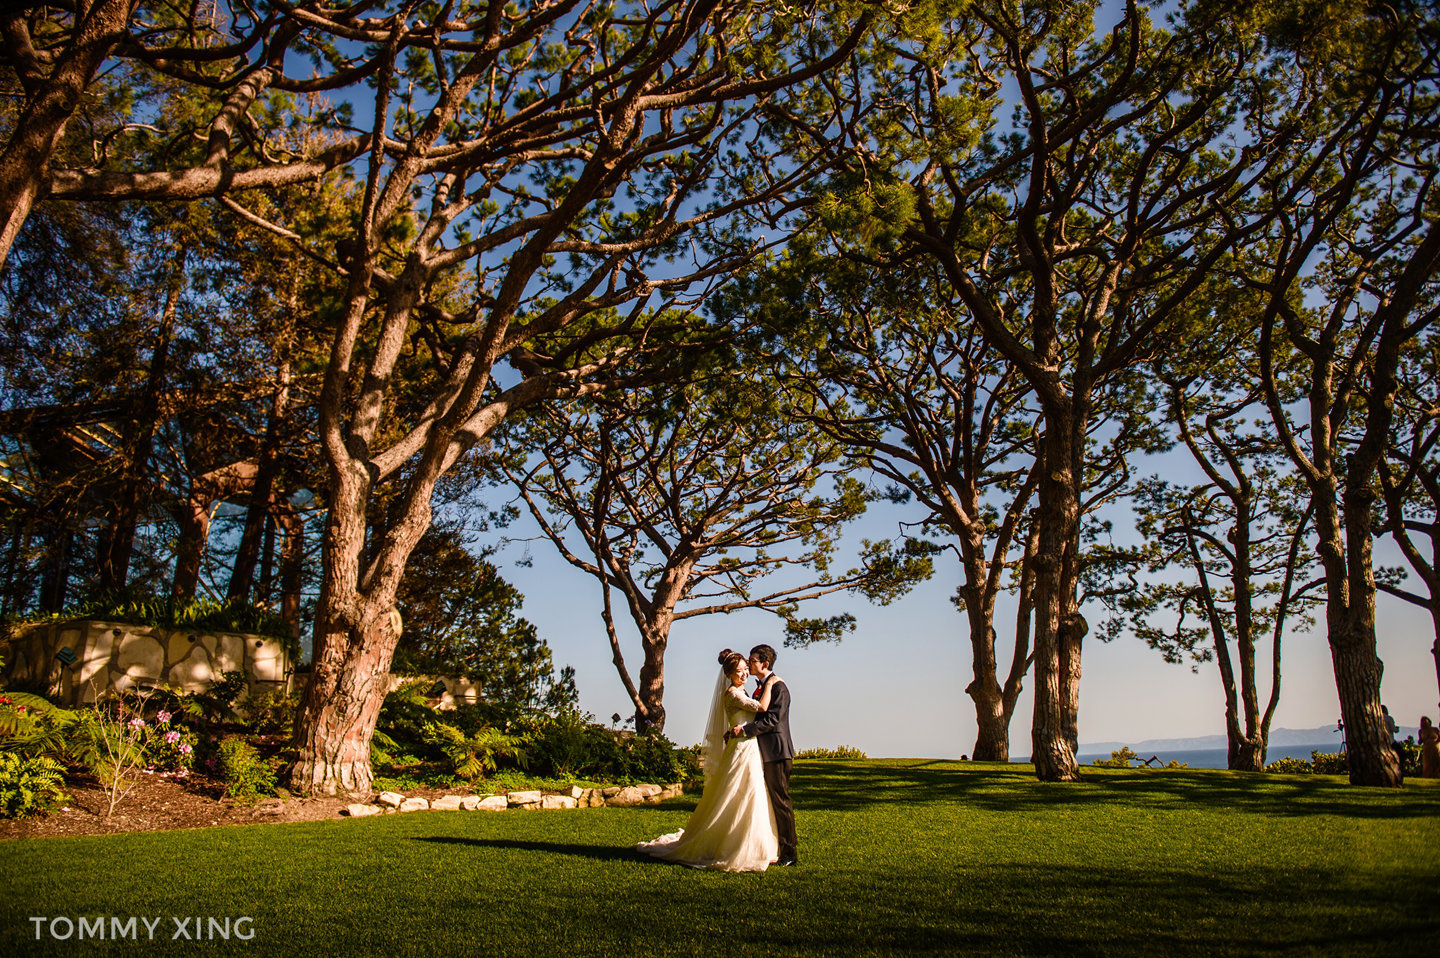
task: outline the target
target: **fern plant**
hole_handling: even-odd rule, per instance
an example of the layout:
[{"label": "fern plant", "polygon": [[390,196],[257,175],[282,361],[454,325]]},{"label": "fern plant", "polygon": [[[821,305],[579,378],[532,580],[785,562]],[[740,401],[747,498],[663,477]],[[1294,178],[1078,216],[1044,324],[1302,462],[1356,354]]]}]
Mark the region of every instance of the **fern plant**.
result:
[{"label": "fern plant", "polygon": [[493,773],[498,767],[498,761],[502,759],[513,761],[522,768],[528,768],[528,761],[519,739],[488,728],[468,735],[453,726],[444,723],[432,722],[426,724],[422,732],[422,738],[428,744],[438,747],[451,763],[456,775],[471,781]]},{"label": "fern plant", "polygon": [[11,691],[0,693],[0,751],[29,757],[42,756],[63,759],[69,754],[71,735],[79,719],[79,713],[57,707],[41,696],[28,693]]},{"label": "fern plant", "polygon": [[63,789],[63,767],[53,759],[43,756],[28,756],[7,752],[0,752],[0,818],[23,818],[46,814],[69,798]]}]

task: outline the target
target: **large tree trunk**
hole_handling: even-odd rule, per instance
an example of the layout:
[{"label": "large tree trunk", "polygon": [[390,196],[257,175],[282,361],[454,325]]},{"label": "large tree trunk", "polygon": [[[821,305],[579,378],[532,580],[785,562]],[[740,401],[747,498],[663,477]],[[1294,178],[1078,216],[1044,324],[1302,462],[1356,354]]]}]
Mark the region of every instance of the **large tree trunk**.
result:
[{"label": "large tree trunk", "polygon": [[974,701],[977,721],[977,736],[971,756],[974,761],[1009,762],[1009,715],[1005,706],[1004,696],[996,675],[995,632],[992,626],[982,625],[983,633],[977,636],[972,613],[972,632],[973,680],[965,689]]},{"label": "large tree trunk", "polygon": [[[964,524],[958,515],[952,522],[952,527],[960,540],[965,578],[960,590],[969,627],[972,650],[972,680],[965,690],[974,701],[977,724],[977,736],[971,756],[975,761],[1010,762],[1009,722],[1013,713],[1013,696],[1009,698],[999,682],[996,651],[996,632],[994,626],[995,596],[989,574],[990,566],[985,553],[985,525],[976,519]],[[979,502],[972,496],[965,504],[969,516],[979,515]],[[996,561],[1002,561],[1008,538],[997,545]],[[1017,682],[1012,669],[1011,684]]]},{"label": "large tree trunk", "polygon": [[22,543],[28,548],[29,535],[27,526],[17,522],[11,530],[11,541],[3,589],[0,593],[0,616],[8,615],[14,608],[20,607],[22,603],[16,600],[14,593],[15,589],[16,569],[22,549]]},{"label": "large tree trunk", "polygon": [[1243,709],[1244,735],[1237,741],[1231,737],[1226,765],[1232,770],[1259,771],[1263,769],[1267,748],[1268,728],[1263,726],[1258,701],[1258,685],[1255,656],[1255,619],[1253,601],[1250,527],[1253,510],[1247,486],[1237,502],[1237,519],[1233,531],[1235,563],[1232,576],[1232,585],[1235,596],[1236,652],[1239,668],[1239,700]]},{"label": "large tree trunk", "polygon": [[254,588],[256,566],[259,561],[264,532],[268,518],[274,506],[274,490],[278,467],[276,451],[272,444],[273,420],[271,427],[267,428],[266,447],[262,452],[256,478],[247,507],[246,517],[226,595],[229,601],[248,601]]},{"label": "large tree trunk", "polygon": [[299,758],[291,774],[291,786],[302,793],[342,794],[368,799],[372,790],[373,774],[370,762],[370,745],[388,684],[389,668],[399,636],[397,618],[388,611],[363,613],[359,623],[336,614],[332,608],[329,618],[317,623],[315,660],[296,721]]},{"label": "large tree trunk", "polygon": [[172,511],[180,528],[180,535],[176,550],[175,566],[172,587],[172,598],[179,600],[193,600],[197,591],[203,558],[207,543],[211,520],[209,499],[190,498]]},{"label": "large tree trunk", "polygon": [[637,590],[630,589],[631,607],[641,633],[644,657],[639,676],[636,721],[636,732],[663,732],[666,719],[666,711],[663,704],[664,684],[664,659],[670,633],[675,620],[675,609],[689,582],[693,561],[678,561],[666,569],[648,602],[640,602]]},{"label": "large tree trunk", "polygon": [[1079,501],[1075,470],[1076,452],[1072,412],[1047,410],[1044,434],[1039,442],[1044,465],[1038,491],[1039,552],[1034,558],[1035,662],[1034,716],[1032,722],[1033,759],[1038,779],[1046,781],[1076,781],[1080,778],[1075,752],[1080,641],[1085,629],[1076,604],[1076,578],[1079,529]]},{"label": "large tree trunk", "polygon": [[1064,735],[1072,758],[1078,751],[1078,716],[1082,642],[1089,629],[1088,622],[1076,608],[1066,615],[1060,628],[1060,685]]},{"label": "large tree trunk", "polygon": [[[69,121],[102,63],[125,34],[136,0],[98,0],[87,8],[83,1],[77,5],[73,36],[47,77],[17,66],[28,97],[0,157],[0,241],[0,267],[5,261],[39,194],[50,162]],[[8,46],[18,41],[13,25],[17,20],[22,34],[25,11],[23,5],[2,15],[9,22],[5,31]],[[12,63],[21,64],[31,58],[12,48],[9,52]]]},{"label": "large tree trunk", "polygon": [[1234,728],[1227,728],[1228,735],[1227,752],[1227,767],[1232,770],[1257,772],[1263,770],[1267,747],[1263,738],[1249,737]]},{"label": "large tree trunk", "polygon": [[664,656],[668,641],[668,623],[662,628],[657,624],[641,631],[644,657],[640,671],[637,691],[640,699],[635,722],[637,732],[663,732],[666,720],[666,711],[663,704],[664,686]]},{"label": "large tree trunk", "polygon": [[63,611],[67,598],[73,540],[73,532],[61,523],[41,527],[47,531],[44,537],[48,544],[44,566],[39,598],[39,607],[42,612],[57,613]]},{"label": "large tree trunk", "polygon": [[[329,507],[325,532],[322,587],[315,613],[315,661],[294,726],[298,757],[289,779],[296,792],[353,795],[368,799],[372,782],[369,747],[388,684],[387,679],[402,625],[394,600],[407,562],[431,521],[431,497],[441,473],[436,458],[430,458],[406,481],[400,518],[376,537],[384,540],[371,561],[364,560],[367,538],[366,506],[372,495],[370,463],[355,458],[345,459],[331,458]],[[449,434],[434,439],[440,449],[449,444]]]},{"label": "large tree trunk", "polygon": [[301,630],[301,595],[303,582],[304,522],[299,516],[286,512],[279,515],[278,522],[283,531],[280,567],[281,617],[291,635],[299,638]]},{"label": "large tree trunk", "polygon": [[[325,537],[325,574],[316,611],[314,664],[295,722],[298,756],[289,781],[296,791],[369,797],[373,778],[369,750],[379,712],[387,690],[389,670],[400,635],[400,618],[393,602],[404,564],[429,523],[429,493],[434,486],[418,479],[412,488],[406,518],[387,531],[385,552],[369,570],[360,566],[366,537],[365,506],[370,493],[369,473],[354,463],[350,468],[332,469],[333,490]],[[358,586],[367,578],[371,580],[364,591]]]},{"label": "large tree trunk", "polygon": [[1431,596],[1430,609],[1434,639],[1431,648],[1432,657],[1435,666],[1437,682],[1437,689],[1440,689],[1440,596]]},{"label": "large tree trunk", "polygon": [[1375,628],[1375,588],[1371,564],[1368,489],[1353,489],[1354,476],[1345,494],[1345,516],[1342,524],[1336,492],[1339,483],[1328,477],[1316,490],[1316,526],[1327,591],[1326,616],[1328,639],[1346,736],[1351,784],[1396,787],[1401,784],[1401,772],[1381,706],[1380,688],[1383,666],[1377,654]]},{"label": "large tree trunk", "polygon": [[985,593],[986,574],[983,559],[978,558],[983,542],[972,539],[962,545],[965,555],[965,584],[961,586],[969,625],[972,650],[972,680],[965,690],[974,701],[977,721],[977,737],[971,756],[976,761],[1009,762],[1009,733],[1003,693],[998,681],[995,649],[996,635],[993,625],[993,602],[988,602]]},{"label": "large tree trunk", "polygon": [[1401,785],[1401,772],[1381,706],[1379,689],[1383,666],[1374,650],[1374,634],[1361,628],[1347,634],[1330,631],[1330,646],[1346,733],[1350,784],[1394,787]]}]

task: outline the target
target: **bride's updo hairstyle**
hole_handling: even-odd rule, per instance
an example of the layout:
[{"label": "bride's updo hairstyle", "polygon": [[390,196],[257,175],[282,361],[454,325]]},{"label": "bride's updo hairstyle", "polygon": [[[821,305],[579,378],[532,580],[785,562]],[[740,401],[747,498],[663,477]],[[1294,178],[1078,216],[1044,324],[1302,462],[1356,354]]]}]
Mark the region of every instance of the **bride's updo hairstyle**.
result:
[{"label": "bride's updo hairstyle", "polygon": [[719,663],[726,674],[733,674],[737,669],[738,665],[745,661],[744,656],[740,653],[727,648],[720,653],[718,657]]}]

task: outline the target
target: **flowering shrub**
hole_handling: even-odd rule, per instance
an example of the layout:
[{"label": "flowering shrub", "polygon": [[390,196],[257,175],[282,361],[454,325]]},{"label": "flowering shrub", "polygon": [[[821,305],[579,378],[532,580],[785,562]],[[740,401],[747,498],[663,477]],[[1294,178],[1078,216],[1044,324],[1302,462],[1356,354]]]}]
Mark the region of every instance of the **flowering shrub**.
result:
[{"label": "flowering shrub", "polygon": [[153,770],[186,773],[193,767],[196,737],[194,732],[182,726],[156,722],[154,726],[147,727],[145,735],[145,748],[148,767]]},{"label": "flowering shrub", "polygon": [[[118,696],[97,701],[77,725],[72,742],[72,754],[76,760],[90,769],[98,779],[107,799],[107,818],[138,783],[149,762],[146,744],[151,727],[139,712],[139,708],[126,699]],[[139,701],[143,707],[143,696]]]},{"label": "flowering shrub", "polygon": [[1292,774],[1310,774],[1314,771],[1310,762],[1298,758],[1286,757],[1277,760],[1266,765],[1264,770],[1271,773]]}]

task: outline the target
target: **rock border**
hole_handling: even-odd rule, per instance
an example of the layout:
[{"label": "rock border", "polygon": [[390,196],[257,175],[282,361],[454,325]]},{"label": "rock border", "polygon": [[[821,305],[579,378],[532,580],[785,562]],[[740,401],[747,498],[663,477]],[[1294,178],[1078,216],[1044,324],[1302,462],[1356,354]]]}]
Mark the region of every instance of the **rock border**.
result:
[{"label": "rock border", "polygon": [[447,795],[432,801],[419,797],[409,797],[397,792],[381,792],[372,803],[353,803],[340,810],[340,815],[348,817],[363,817],[426,810],[486,811],[527,810],[555,810],[594,807],[631,807],[643,804],[654,804],[683,794],[683,783],[673,783],[669,785],[647,784],[593,788],[571,787],[560,792],[547,793],[537,790],[524,790],[488,796],[470,796]]}]

